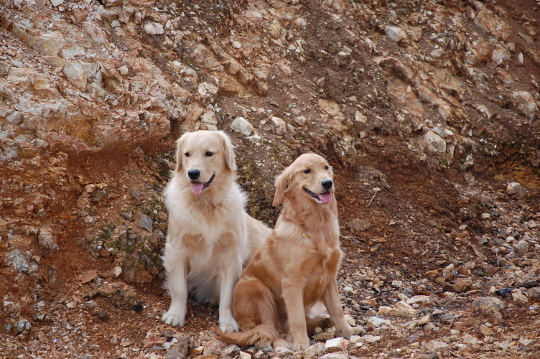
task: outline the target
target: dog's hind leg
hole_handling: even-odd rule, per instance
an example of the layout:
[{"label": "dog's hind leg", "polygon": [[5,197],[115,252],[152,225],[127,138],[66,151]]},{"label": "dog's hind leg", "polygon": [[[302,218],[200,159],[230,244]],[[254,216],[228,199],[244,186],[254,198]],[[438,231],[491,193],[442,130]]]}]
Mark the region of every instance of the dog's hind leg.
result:
[{"label": "dog's hind leg", "polygon": [[275,301],[272,292],[255,278],[241,278],[234,291],[234,315],[243,331],[239,333],[224,333],[218,330],[216,337],[223,341],[243,346],[255,345],[259,347],[268,347],[279,337],[277,327],[277,311]]}]

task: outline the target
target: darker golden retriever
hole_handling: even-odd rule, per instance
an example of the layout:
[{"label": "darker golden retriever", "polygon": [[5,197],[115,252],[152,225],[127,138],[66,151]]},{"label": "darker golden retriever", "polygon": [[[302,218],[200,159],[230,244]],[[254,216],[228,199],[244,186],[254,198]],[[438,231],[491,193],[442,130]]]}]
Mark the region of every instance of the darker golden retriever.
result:
[{"label": "darker golden retriever", "polygon": [[340,302],[336,278],[342,255],[340,247],[337,205],[334,195],[333,172],[327,162],[317,154],[304,154],[294,161],[276,180],[276,191],[273,204],[276,206],[283,203],[283,210],[272,233],[264,245],[250,260],[234,290],[233,301],[233,314],[243,332],[239,333],[224,333],[217,329],[217,337],[223,341],[243,346],[251,345],[266,346],[270,344],[274,347],[288,345],[285,341],[279,337],[279,333],[288,333],[295,350],[306,349],[309,345],[307,318],[310,311],[319,301],[323,302],[340,335],[347,338],[359,331],[347,324]]}]

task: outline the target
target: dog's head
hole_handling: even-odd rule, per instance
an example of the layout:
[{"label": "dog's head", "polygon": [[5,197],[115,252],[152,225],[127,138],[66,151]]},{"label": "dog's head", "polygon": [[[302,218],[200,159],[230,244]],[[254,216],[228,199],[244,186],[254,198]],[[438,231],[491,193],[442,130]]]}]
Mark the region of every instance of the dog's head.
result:
[{"label": "dog's head", "polygon": [[233,172],[237,170],[234,152],[230,138],[223,131],[197,131],[199,132],[186,133],[177,140],[177,149],[176,154],[177,162],[176,171],[187,178],[191,183],[192,190],[195,195],[199,195],[210,187],[222,173]]},{"label": "dog's head", "polygon": [[285,197],[289,195],[297,201],[303,200],[310,201],[317,204],[326,204],[332,202],[334,193],[333,172],[327,161],[317,154],[310,153],[304,154],[297,158],[276,180],[276,190],[273,205],[277,206],[283,202]]}]

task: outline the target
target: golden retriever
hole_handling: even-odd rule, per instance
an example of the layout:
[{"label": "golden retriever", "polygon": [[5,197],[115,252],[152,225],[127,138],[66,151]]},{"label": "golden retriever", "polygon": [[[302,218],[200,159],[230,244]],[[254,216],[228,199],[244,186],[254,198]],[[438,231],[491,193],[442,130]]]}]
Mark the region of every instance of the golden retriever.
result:
[{"label": "golden retriever", "polygon": [[244,209],[246,198],[235,180],[237,167],[233,148],[229,137],[221,131],[199,131],[182,135],[177,141],[177,165],[172,177],[165,190],[165,200],[169,215],[168,231],[163,258],[166,275],[165,287],[171,296],[171,304],[169,310],[163,314],[162,318],[165,323],[175,326],[184,326],[188,294],[188,289],[194,289],[197,300],[202,301],[219,302],[219,328],[225,332],[238,330],[238,326],[232,315],[231,306],[234,287],[251,255],[257,251],[272,231],[265,225],[249,216]]},{"label": "golden retriever", "polygon": [[243,333],[227,333],[217,330],[217,338],[226,342],[244,346],[251,345],[266,346],[271,344],[274,348],[288,344],[278,336],[282,332],[288,333],[293,343],[293,350],[306,349],[309,345],[307,322],[308,314],[315,304],[322,300],[340,335],[348,338],[354,334],[358,334],[359,329],[351,327],[346,320],[340,303],[336,276],[341,262],[342,252],[340,248],[337,204],[334,195],[333,172],[329,165],[321,156],[314,154],[304,154],[295,160],[276,180],[276,190],[273,205],[284,205],[273,232],[262,247],[250,260],[234,290],[233,303],[233,313]]}]

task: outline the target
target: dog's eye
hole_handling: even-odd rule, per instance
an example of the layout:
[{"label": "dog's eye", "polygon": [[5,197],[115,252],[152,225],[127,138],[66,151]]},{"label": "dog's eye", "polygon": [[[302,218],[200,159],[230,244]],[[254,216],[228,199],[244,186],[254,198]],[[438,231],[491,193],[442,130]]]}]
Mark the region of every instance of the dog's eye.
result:
[{"label": "dog's eye", "polygon": [[304,173],[308,174],[312,172],[311,171],[310,169],[306,169],[305,171],[304,169]]},{"label": "dog's eye", "polygon": [[215,153],[208,151],[205,153],[206,157],[210,157],[214,155],[213,154]]},{"label": "dog's eye", "polygon": [[329,166],[326,166],[324,167],[326,171],[327,170],[329,169]]},{"label": "dog's eye", "polygon": [[190,155],[189,151],[188,153],[187,151],[185,154],[186,157],[189,157]]}]

